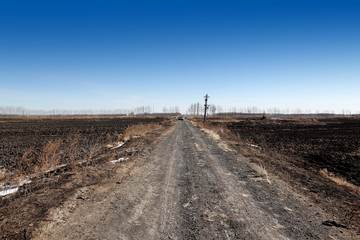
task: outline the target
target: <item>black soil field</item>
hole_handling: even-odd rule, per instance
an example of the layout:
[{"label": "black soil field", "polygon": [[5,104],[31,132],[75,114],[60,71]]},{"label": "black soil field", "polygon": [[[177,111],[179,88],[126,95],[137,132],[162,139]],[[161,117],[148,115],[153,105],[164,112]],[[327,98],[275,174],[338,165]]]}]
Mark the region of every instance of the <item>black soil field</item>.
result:
[{"label": "black soil field", "polygon": [[[122,179],[130,176],[128,172],[138,164],[138,158],[150,153],[156,144],[159,137],[165,131],[170,128],[172,124],[170,118],[134,117],[112,117],[88,117],[16,118],[0,118],[0,165],[6,168],[6,174],[2,176],[0,186],[16,185],[22,179],[30,180],[30,183],[22,185],[16,193],[0,197],[0,239],[32,239],[32,232],[43,222],[48,221],[49,213],[52,209],[60,208],[70,197],[76,202],[92,200],[89,196],[94,189],[102,189],[111,184],[117,185]],[[43,163],[37,159],[47,158],[56,158],[59,154],[61,162],[56,162],[53,168],[38,168]],[[128,129],[133,129],[131,136],[121,148],[109,148],[107,144],[116,145],[123,140],[124,135],[129,133]],[[22,159],[31,160],[34,167],[26,169]],[[109,162],[122,157],[130,158],[126,161],[117,163]],[[85,187],[91,189],[88,194],[83,193]],[[54,147],[57,151],[51,151],[48,146]],[[107,196],[101,195],[100,201]],[[138,129],[145,130],[140,134]],[[0,168],[2,174],[4,169]],[[26,156],[26,152],[31,154]]]},{"label": "black soil field", "polygon": [[[142,159],[143,164],[137,164],[137,169],[131,173],[131,177],[107,189],[102,187],[100,191],[90,191],[85,194],[92,198],[75,208],[72,202],[61,207],[61,211],[70,211],[69,217],[60,219],[58,212],[49,216],[45,225],[32,236],[36,239],[224,239],[355,239],[355,235],[342,228],[331,228],[326,225],[335,224],[332,218],[318,208],[313,206],[289,190],[286,184],[277,181],[267,182],[266,176],[243,159],[225,150],[188,121],[179,121],[177,125],[166,135],[161,140],[150,156]],[[100,201],[90,202],[97,194],[101,194]]]},{"label": "black soil field", "polygon": [[329,171],[340,177],[344,177],[350,182],[360,187],[360,118],[325,118],[321,119],[263,120],[241,120],[237,122],[227,123],[228,127],[232,132],[236,132],[240,138],[252,144],[257,145],[264,149],[302,158],[298,163],[303,168],[314,168],[319,170],[325,168]]},{"label": "black soil field", "polygon": [[230,118],[210,118],[206,126],[217,131],[226,140],[228,145],[243,157],[263,167],[267,171],[285,182],[295,191],[309,199],[310,201],[332,215],[332,220],[341,225],[356,230],[360,234],[360,138],[360,117],[330,117],[326,118],[317,116],[300,118],[300,117],[273,118],[261,119],[261,116],[243,116],[236,119]]},{"label": "black soil field", "polygon": [[69,159],[72,158],[79,158],[84,157],[91,147],[98,145],[119,141],[120,135],[128,126],[136,124],[159,123],[165,119],[161,118],[150,118],[98,117],[77,117],[67,118],[63,117],[41,118],[5,118],[0,118],[0,166],[10,171],[12,171],[25,166],[20,166],[22,157],[26,152],[32,156],[25,156],[29,158],[37,159],[49,141],[60,141],[61,147],[71,148],[75,149],[71,152],[71,156],[63,156],[59,164],[82,159]]}]

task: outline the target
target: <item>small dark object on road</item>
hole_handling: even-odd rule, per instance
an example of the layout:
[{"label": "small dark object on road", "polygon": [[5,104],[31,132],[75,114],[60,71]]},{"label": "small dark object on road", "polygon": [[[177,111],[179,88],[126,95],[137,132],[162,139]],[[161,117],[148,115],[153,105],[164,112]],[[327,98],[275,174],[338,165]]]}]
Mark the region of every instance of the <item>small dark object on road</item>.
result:
[{"label": "small dark object on road", "polygon": [[184,120],[184,117],[183,116],[179,116],[178,119],[179,120]]},{"label": "small dark object on road", "polygon": [[84,200],[88,200],[90,198],[87,196],[79,196],[78,199]]},{"label": "small dark object on road", "polygon": [[331,227],[335,227],[346,228],[347,230],[347,226],[340,224],[334,221],[326,220],[328,221],[325,221],[321,224],[323,225]]}]

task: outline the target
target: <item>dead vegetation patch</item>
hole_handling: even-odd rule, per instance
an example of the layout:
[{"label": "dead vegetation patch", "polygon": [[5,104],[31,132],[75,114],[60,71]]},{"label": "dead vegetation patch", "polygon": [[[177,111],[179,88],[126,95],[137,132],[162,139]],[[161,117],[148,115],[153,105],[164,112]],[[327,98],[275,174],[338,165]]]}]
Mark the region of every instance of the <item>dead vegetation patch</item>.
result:
[{"label": "dead vegetation patch", "polygon": [[[107,134],[95,137],[91,134],[86,137],[80,133],[73,134],[48,140],[42,147],[31,146],[26,149],[19,160],[16,168],[5,169],[1,167],[1,185],[6,186],[18,186],[18,192],[0,198],[0,225],[1,239],[29,239],[40,223],[46,220],[50,209],[60,206],[81,187],[100,185],[109,182],[119,171],[128,162],[111,163],[112,160],[122,157],[133,160],[150,153],[154,147],[157,138],[171,126],[165,118],[155,123],[140,123],[136,119],[132,125],[127,125],[122,132],[114,130]],[[121,147],[110,150],[106,145],[115,145],[120,141],[124,142],[126,138],[126,143]],[[101,128],[105,125],[100,123]],[[91,121],[95,119],[84,119]],[[29,184],[24,184],[25,180]],[[109,126],[113,128],[117,126]]]},{"label": "dead vegetation patch", "polygon": [[[319,119],[313,120],[306,119],[266,120],[241,118],[232,122],[228,120],[224,121],[217,119],[209,119],[205,125],[200,123],[201,119],[192,119],[198,125],[215,131],[228,146],[260,168],[259,173],[262,168],[286,182],[297,192],[306,196],[313,202],[332,215],[333,220],[347,227],[356,230],[360,235],[360,207],[359,188],[354,183],[359,175],[358,169],[360,165],[357,153],[360,140],[360,135],[355,135],[360,129],[360,119]],[[351,182],[347,178],[351,179]]]},{"label": "dead vegetation patch", "polygon": [[152,131],[159,129],[160,127],[162,127],[157,124],[140,124],[136,125],[133,125],[129,127],[124,131],[123,138],[124,141],[127,141],[133,138],[137,138],[145,136],[147,134]]},{"label": "dead vegetation patch", "polygon": [[360,187],[353,185],[355,184],[350,183],[345,179],[344,178],[335,176],[335,174],[330,172],[325,168],[326,169],[321,169],[320,172],[322,175],[328,178],[339,185],[344,186],[350,190],[351,191],[352,191],[360,196]]},{"label": "dead vegetation patch", "polygon": [[217,125],[202,123],[204,122],[197,120],[199,119],[195,119],[195,121],[191,121],[191,122],[193,125],[198,127],[201,128],[201,132],[202,131],[212,139],[215,141],[217,141],[219,146],[224,150],[227,151],[233,151],[224,141],[220,141],[222,136],[230,134],[230,133],[227,129],[227,128],[221,125]]}]

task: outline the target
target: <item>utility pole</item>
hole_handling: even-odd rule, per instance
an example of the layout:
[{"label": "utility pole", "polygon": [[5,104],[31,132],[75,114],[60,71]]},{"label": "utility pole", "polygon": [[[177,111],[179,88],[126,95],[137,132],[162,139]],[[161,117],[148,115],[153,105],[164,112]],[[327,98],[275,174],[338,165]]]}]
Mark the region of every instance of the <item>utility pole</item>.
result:
[{"label": "utility pole", "polygon": [[207,94],[204,96],[205,100],[205,104],[204,107],[205,105],[204,112],[204,124],[206,120],[207,111],[208,107],[207,101],[209,100],[207,99],[211,97],[207,95],[209,94]]}]

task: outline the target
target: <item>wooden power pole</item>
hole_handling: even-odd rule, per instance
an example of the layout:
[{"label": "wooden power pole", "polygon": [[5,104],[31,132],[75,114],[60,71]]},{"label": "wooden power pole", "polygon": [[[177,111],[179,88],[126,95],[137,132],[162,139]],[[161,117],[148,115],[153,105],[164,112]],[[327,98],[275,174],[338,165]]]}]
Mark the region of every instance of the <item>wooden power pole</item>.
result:
[{"label": "wooden power pole", "polygon": [[204,122],[205,124],[207,114],[208,104],[207,105],[208,98],[209,98],[211,97],[207,95],[209,94],[206,94],[204,98],[205,98],[205,103],[204,107],[205,105],[204,114]]}]

